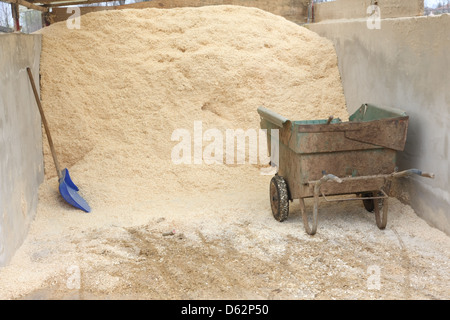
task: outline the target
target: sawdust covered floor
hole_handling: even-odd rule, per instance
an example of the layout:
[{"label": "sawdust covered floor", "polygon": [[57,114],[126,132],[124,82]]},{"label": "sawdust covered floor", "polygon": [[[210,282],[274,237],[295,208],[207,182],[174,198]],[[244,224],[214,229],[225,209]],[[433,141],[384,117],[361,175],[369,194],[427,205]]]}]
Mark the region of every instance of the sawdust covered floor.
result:
[{"label": "sawdust covered floor", "polygon": [[[147,212],[133,211],[133,207],[113,208],[102,224],[99,220],[87,229],[81,221],[88,217],[70,210],[61,216],[38,216],[29,237],[9,266],[0,270],[0,297],[4,299],[299,299],[448,299],[450,239],[444,234],[428,225],[409,207],[392,198],[387,230],[381,231],[376,227],[373,214],[367,213],[360,202],[321,204],[319,231],[313,238],[305,234],[297,201],[292,205],[290,218],[284,223],[276,222],[271,215],[267,188],[270,177],[261,176],[259,185],[245,185],[221,194],[214,192],[200,196],[174,197],[152,201]],[[133,223],[124,223],[119,220],[121,210],[138,217]],[[243,190],[253,187],[251,197]],[[307,207],[311,209],[312,204],[307,201]],[[173,235],[162,235],[174,231]]]}]

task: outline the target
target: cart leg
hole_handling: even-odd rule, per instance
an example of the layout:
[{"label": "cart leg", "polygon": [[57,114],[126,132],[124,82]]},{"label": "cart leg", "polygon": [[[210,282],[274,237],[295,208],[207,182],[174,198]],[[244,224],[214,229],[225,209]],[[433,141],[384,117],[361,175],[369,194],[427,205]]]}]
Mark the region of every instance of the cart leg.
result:
[{"label": "cart leg", "polygon": [[381,209],[378,201],[374,201],[374,211],[376,219],[376,223],[379,229],[384,230],[387,224],[387,223],[388,201],[388,198],[384,199],[383,201]]},{"label": "cart leg", "polygon": [[305,203],[304,205],[304,200],[300,197],[300,203],[304,225],[306,231],[309,235],[313,235],[317,232],[318,216],[318,209],[320,189],[321,185],[326,182],[330,181],[334,181],[338,183],[342,183],[342,180],[338,177],[332,174],[328,174],[324,173],[324,175],[319,181],[315,182],[314,187],[314,202],[312,222],[312,229],[309,225],[308,216],[307,218]]},{"label": "cart leg", "polygon": [[[388,198],[383,199],[382,204],[380,209],[380,205],[379,201],[374,201],[374,210],[376,221],[376,223],[379,229],[383,230],[385,229],[387,224],[388,204],[388,199],[390,198],[386,197]],[[384,188],[383,188],[386,194],[389,195],[390,193],[391,185],[392,183],[389,179],[385,184]]]},{"label": "cart leg", "polygon": [[318,220],[318,197],[314,197],[314,204],[312,222],[312,227],[310,227],[309,222],[308,216],[307,216],[305,203],[303,198],[300,198],[300,207],[302,215],[303,222],[305,230],[309,235],[313,235],[315,234],[317,230]]}]

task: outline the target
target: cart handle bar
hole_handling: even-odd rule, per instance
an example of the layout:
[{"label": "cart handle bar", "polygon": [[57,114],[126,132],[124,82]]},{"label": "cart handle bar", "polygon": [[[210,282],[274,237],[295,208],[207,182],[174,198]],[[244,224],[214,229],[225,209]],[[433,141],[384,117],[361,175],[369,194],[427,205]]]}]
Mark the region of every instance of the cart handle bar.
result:
[{"label": "cart handle bar", "polygon": [[416,169],[405,170],[400,172],[396,172],[389,174],[383,174],[370,176],[348,177],[344,178],[340,178],[332,174],[327,174],[323,171],[324,176],[320,180],[308,181],[307,184],[312,185],[319,187],[323,183],[331,180],[332,181],[340,183],[347,181],[354,180],[364,180],[374,178],[384,178],[388,179],[393,178],[408,177],[413,175],[417,175],[429,178],[434,179],[435,177],[434,173],[429,173]]},{"label": "cart handle bar", "polygon": [[371,197],[366,197],[338,199],[328,199],[325,195],[321,189],[322,184],[329,181],[333,181],[339,183],[355,179],[361,179],[376,178],[383,177],[388,179],[393,178],[408,177],[413,175],[417,175],[429,178],[434,179],[435,175],[432,173],[423,172],[417,169],[410,169],[399,172],[395,172],[391,174],[370,176],[342,178],[342,179],[332,174],[327,174],[323,171],[324,176],[320,180],[308,182],[309,185],[314,185],[314,196],[317,197],[320,192],[322,196],[327,202],[342,201],[366,200],[377,199],[385,199],[389,196],[382,190],[378,190],[383,193],[383,196]]},{"label": "cart handle bar", "polygon": [[429,178],[434,179],[435,177],[434,173],[432,173],[422,172],[421,170],[417,169],[411,169],[407,170],[399,172],[395,172],[390,175],[394,178],[401,177],[406,177],[411,176],[415,174],[420,176]]},{"label": "cart handle bar", "polygon": [[331,199],[327,198],[323,192],[322,190],[321,193],[321,194],[325,201],[330,202],[348,201],[365,200],[385,199],[389,198],[389,197],[384,190],[380,189],[379,191],[384,195],[380,196],[367,197],[349,198],[345,198]]}]

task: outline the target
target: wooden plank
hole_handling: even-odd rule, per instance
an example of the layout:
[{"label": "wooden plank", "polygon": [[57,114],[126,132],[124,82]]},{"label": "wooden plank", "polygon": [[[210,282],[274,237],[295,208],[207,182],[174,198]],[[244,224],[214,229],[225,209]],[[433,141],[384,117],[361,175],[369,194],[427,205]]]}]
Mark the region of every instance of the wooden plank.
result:
[{"label": "wooden plank", "polygon": [[[159,0],[157,1],[150,1],[114,6],[103,6],[96,10],[114,10],[129,9],[152,8],[162,8],[166,9],[180,7],[199,7],[209,5],[221,5],[225,4],[232,5],[237,5],[249,7],[256,7],[277,15],[283,16],[289,20],[300,23],[305,23],[305,18],[303,6],[297,4],[297,1],[287,0],[270,1],[266,0],[182,0]],[[61,9],[71,3],[80,2],[80,0],[67,0],[66,2],[53,0],[28,0],[37,3],[43,3],[52,8],[52,17],[54,22],[64,21],[70,16],[60,11],[57,14],[53,13],[53,9]],[[92,11],[87,10],[88,7],[80,7],[82,15]],[[80,3],[82,5],[88,3],[87,1]],[[87,0],[92,1],[99,2],[95,0]]]},{"label": "wooden plank", "polygon": [[37,5],[34,4],[24,0],[0,0],[0,1],[8,3],[13,4],[21,5],[30,9],[37,10],[43,12],[47,12],[50,10],[47,8],[45,8],[41,6]]},{"label": "wooden plank", "polygon": [[[52,8],[70,6],[74,5],[78,5],[93,4],[103,2],[112,2],[116,0],[89,0],[87,1],[70,1],[59,3],[55,3],[55,1],[50,1],[43,4],[44,7],[48,7]],[[113,7],[119,7],[117,6],[110,6]]]},{"label": "wooden plank", "polygon": [[[78,0],[29,0],[29,2],[43,4],[41,5],[46,5],[53,4],[62,6],[63,5],[67,5],[67,3],[74,2],[82,2],[87,4],[89,1],[93,1],[91,0],[84,0],[86,1]],[[116,0],[101,0],[103,1],[97,0],[96,3],[101,2],[105,2],[114,1]]]},{"label": "wooden plank", "polygon": [[[51,23],[54,23],[62,21],[66,21],[73,13],[67,13],[67,8],[63,7],[54,7],[56,8],[52,8],[52,12],[48,14],[51,15]],[[113,6],[95,6],[91,7],[78,7],[80,10],[80,14],[83,15],[90,12],[108,10],[113,10],[117,7]]]}]

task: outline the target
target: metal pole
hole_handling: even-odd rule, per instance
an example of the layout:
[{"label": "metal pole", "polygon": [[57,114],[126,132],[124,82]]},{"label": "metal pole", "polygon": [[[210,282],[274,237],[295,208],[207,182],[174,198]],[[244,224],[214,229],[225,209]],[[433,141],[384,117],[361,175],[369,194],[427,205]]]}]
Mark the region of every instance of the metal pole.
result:
[{"label": "metal pole", "polygon": [[19,12],[19,5],[16,3],[11,3],[11,10],[14,26],[14,32],[20,32],[20,24],[19,17],[20,19]]}]

